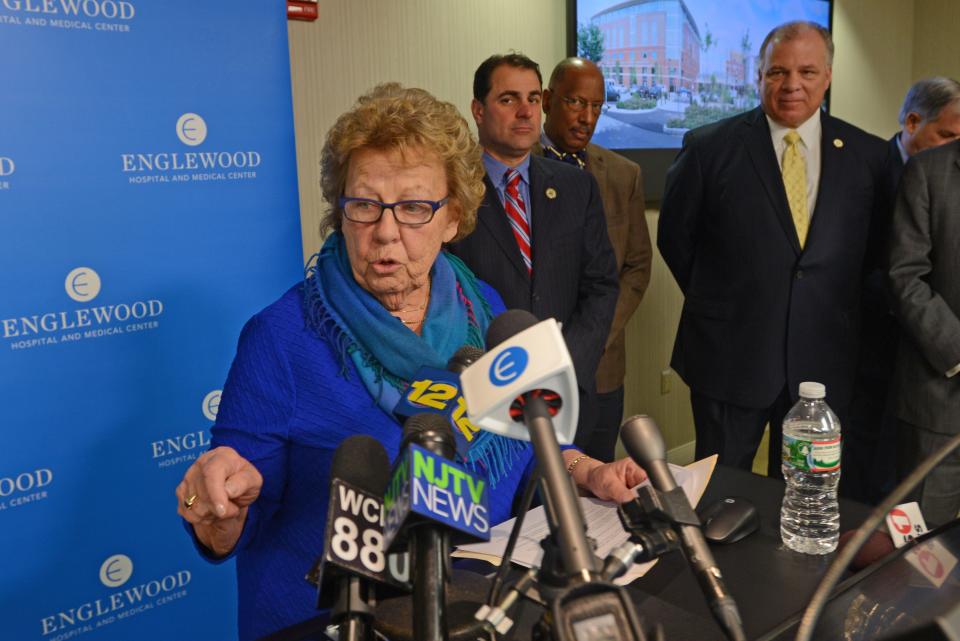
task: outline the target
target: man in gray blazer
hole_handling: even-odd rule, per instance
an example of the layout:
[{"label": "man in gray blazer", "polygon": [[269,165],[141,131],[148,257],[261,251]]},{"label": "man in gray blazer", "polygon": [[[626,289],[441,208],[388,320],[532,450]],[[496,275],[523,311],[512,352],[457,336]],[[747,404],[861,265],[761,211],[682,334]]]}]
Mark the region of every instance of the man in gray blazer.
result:
[{"label": "man in gray blazer", "polygon": [[604,78],[599,68],[591,61],[575,57],[562,60],[553,70],[542,101],[545,116],[540,143],[534,147],[533,153],[565,162],[594,176],[598,183],[609,235],[616,259],[619,290],[612,326],[596,374],[596,394],[594,406],[586,415],[582,412],[577,434],[577,444],[584,453],[603,461],[613,461],[624,408],[624,383],[626,362],[625,327],[637,308],[650,282],[652,250],[646,218],[641,170],[638,164],[591,142],[605,99]]},{"label": "man in gray blazer", "polygon": [[883,215],[872,226],[867,255],[868,274],[865,281],[862,302],[861,346],[850,418],[844,428],[844,459],[840,491],[842,495],[865,503],[878,504],[895,486],[897,420],[893,408],[891,390],[901,328],[893,313],[887,283],[888,242],[892,223],[891,218],[901,175],[907,159],[924,150],[960,139],[960,81],[945,77],[932,77],[918,80],[906,93],[899,115],[900,129],[888,142]]},{"label": "man in gray blazer", "polygon": [[[923,459],[941,446],[960,430],[960,140],[948,144],[925,151],[909,159],[902,176],[894,214],[889,277],[897,312],[904,334],[899,347],[895,378],[896,410],[899,421],[899,475],[904,476]],[[928,524],[935,527],[955,518],[960,508],[960,453],[954,452],[925,479],[919,491],[921,509]]]}]

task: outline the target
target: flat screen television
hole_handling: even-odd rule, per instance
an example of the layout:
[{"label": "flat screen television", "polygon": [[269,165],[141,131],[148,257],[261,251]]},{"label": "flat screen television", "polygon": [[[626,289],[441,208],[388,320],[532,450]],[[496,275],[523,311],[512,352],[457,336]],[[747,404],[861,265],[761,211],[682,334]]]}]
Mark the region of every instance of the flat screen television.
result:
[{"label": "flat screen television", "polygon": [[763,38],[774,26],[794,19],[808,20],[831,28],[833,0],[567,0],[567,53],[595,60],[605,75],[606,99],[592,142],[617,151],[639,163],[644,171],[647,202],[661,199],[666,171],[682,143],[683,134],[690,129],[758,106],[756,58]]}]

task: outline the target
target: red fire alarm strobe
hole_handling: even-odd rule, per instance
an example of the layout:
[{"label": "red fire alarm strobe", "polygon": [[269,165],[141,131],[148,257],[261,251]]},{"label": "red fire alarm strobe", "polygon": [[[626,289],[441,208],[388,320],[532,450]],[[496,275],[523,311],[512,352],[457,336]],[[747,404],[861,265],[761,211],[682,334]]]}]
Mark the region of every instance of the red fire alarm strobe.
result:
[{"label": "red fire alarm strobe", "polygon": [[287,0],[287,16],[289,20],[315,21],[318,17],[318,7],[316,1],[304,0]]}]

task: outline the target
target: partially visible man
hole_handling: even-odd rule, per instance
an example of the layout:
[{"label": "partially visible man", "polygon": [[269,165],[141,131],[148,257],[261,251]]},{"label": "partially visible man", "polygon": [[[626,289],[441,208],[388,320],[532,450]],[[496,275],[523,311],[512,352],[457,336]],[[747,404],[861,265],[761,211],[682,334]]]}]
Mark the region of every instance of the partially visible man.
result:
[{"label": "partially visible man", "polygon": [[[908,161],[899,188],[892,229],[889,278],[904,339],[900,341],[894,381],[899,438],[898,465],[901,477],[909,473],[919,462],[938,449],[960,430],[960,266],[960,140],[919,153]],[[929,526],[937,526],[956,518],[960,504],[960,453],[955,452],[932,471],[919,489],[920,507]]]},{"label": "partially visible man", "polygon": [[612,325],[596,375],[596,397],[593,412],[583,413],[577,433],[577,444],[582,451],[602,461],[614,461],[616,443],[623,415],[625,364],[625,326],[639,305],[650,281],[652,250],[645,215],[645,207],[640,166],[624,157],[590,142],[605,100],[605,84],[601,71],[593,62],[579,58],[569,58],[560,62],[551,73],[549,88],[543,91],[543,111],[546,115],[539,145],[534,147],[534,153],[565,162],[586,171],[595,177],[598,183],[609,236],[615,254],[619,280],[619,293]]},{"label": "partially visible man", "polygon": [[486,195],[478,213],[476,231],[450,247],[478,276],[499,291],[507,307],[525,309],[541,319],[553,317],[560,323],[578,377],[581,409],[589,407],[597,368],[610,328],[617,299],[617,277],[615,257],[609,241],[597,182],[592,176],[566,164],[530,155],[541,131],[542,78],[537,64],[522,54],[492,55],[475,72],[471,109],[484,153]]},{"label": "partially visible man", "polygon": [[850,420],[844,431],[847,456],[844,461],[841,491],[845,496],[866,503],[877,504],[894,488],[896,477],[896,420],[890,393],[900,333],[899,325],[893,314],[887,279],[888,242],[891,224],[890,218],[902,172],[908,159],[919,152],[960,138],[960,83],[947,77],[934,77],[917,81],[906,93],[899,115],[900,130],[889,140],[887,178],[885,184],[888,216],[875,225],[868,248],[868,263],[874,267],[868,271],[863,300],[861,348]]},{"label": "partially visible man", "polygon": [[916,82],[907,92],[899,116],[901,131],[891,140],[897,144],[901,161],[906,164],[907,158],[921,151],[947,143],[960,138],[960,82],[951,78],[943,77],[932,77]]},{"label": "partially visible man", "polygon": [[696,458],[719,452],[721,463],[749,470],[767,422],[770,426],[768,474],[780,477],[782,419],[796,399],[801,380],[824,382],[828,401],[843,423],[848,415],[858,345],[858,318],[863,262],[886,154],[883,141],[820,111],[831,77],[833,45],[829,31],[814,23],[792,22],[776,27],[763,39],[757,68],[761,107],[689,132],[668,176],[659,222],[658,247],[685,296],[671,365],[690,386],[696,433]]}]

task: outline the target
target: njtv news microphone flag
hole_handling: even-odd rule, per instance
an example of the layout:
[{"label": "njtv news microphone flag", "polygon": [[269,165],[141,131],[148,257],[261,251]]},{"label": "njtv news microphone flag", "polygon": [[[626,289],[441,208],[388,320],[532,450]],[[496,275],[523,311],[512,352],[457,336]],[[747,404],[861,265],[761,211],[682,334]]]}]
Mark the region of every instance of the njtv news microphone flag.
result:
[{"label": "njtv news microphone flag", "polygon": [[233,562],[214,567],[198,558],[176,515],[174,490],[185,469],[208,444],[220,394],[243,322],[303,276],[286,22],[284,3],[177,0],[0,0],[0,396],[0,618],[4,640],[236,639],[236,594]]}]

